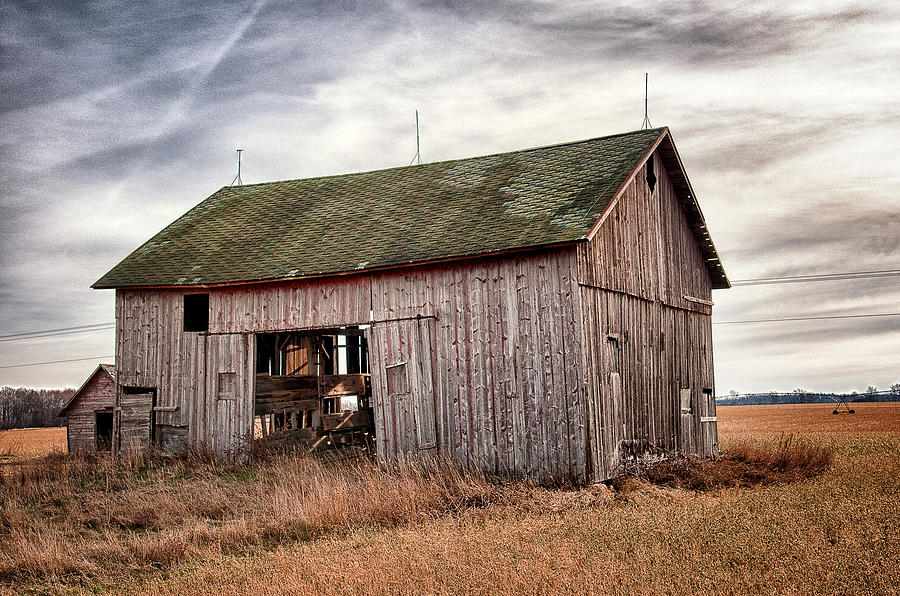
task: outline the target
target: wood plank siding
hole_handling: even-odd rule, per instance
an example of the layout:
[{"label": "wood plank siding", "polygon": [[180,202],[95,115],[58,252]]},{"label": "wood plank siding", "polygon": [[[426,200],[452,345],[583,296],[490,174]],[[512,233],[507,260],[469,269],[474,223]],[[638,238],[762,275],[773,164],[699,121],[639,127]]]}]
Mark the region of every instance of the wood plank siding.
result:
[{"label": "wood plank siding", "polygon": [[[714,402],[708,403],[714,394],[711,325],[711,282],[704,259],[660,156],[654,153],[655,188],[651,191],[645,164],[609,210],[595,237],[578,248],[578,273],[582,325],[581,330],[589,425],[589,456],[595,481],[616,475],[625,457],[676,451],[705,457],[716,451]],[[690,399],[682,409],[682,389]]]},{"label": "wood plank siding", "polygon": [[[120,387],[155,389],[154,425],[185,429],[189,441],[207,443],[224,452],[253,429],[254,334],[365,325],[371,357],[372,388],[379,457],[390,460],[406,452],[436,449],[493,472],[522,473],[542,478],[586,478],[585,409],[582,381],[576,256],[572,247],[513,256],[476,259],[432,266],[314,280],[187,290],[157,289],[117,289],[117,359]],[[209,293],[209,329],[206,333],[184,332],[184,293]],[[386,368],[406,361],[410,390],[402,394],[390,394]]]},{"label": "wood plank siding", "polygon": [[98,368],[64,410],[67,421],[67,444],[69,453],[81,452],[85,453],[96,452],[98,447],[96,427],[98,413],[107,413],[111,415],[115,401],[116,387],[115,380],[102,368]]}]

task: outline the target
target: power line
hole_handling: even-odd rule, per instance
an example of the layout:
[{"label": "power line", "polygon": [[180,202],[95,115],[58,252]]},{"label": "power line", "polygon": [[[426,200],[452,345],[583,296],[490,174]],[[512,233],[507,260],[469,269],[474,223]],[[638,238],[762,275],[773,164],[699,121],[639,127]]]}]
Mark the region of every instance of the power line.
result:
[{"label": "power line", "polygon": [[737,280],[732,281],[732,286],[770,285],[793,283],[800,283],[844,280],[853,279],[863,279],[893,277],[900,276],[900,269],[892,269],[890,270],[868,271],[803,275],[762,278],[753,278]]},{"label": "power line", "polygon": [[779,318],[766,319],[744,320],[722,321],[715,321],[711,324],[737,324],[760,323],[774,322],[820,320],[861,318],[882,317],[900,316],[900,312],[897,313],[858,314],[852,315],[814,316],[810,317],[801,317]]},{"label": "power line", "polygon": [[24,367],[36,366],[54,364],[76,362],[94,360],[101,360],[115,358],[115,356],[99,356],[101,357],[96,357],[72,359],[42,362],[0,366],[0,369],[6,369]]},{"label": "power line", "polygon": [[39,338],[52,337],[66,335],[110,330],[115,328],[115,324],[110,324],[108,325],[98,326],[90,328],[66,331],[60,331],[52,333],[37,333],[19,337],[10,337],[0,338],[0,342],[4,342],[19,341]]},{"label": "power line", "polygon": [[105,323],[100,323],[80,326],[60,328],[16,333],[0,336],[0,341],[12,339],[25,338],[35,336],[41,336],[67,333],[74,332],[91,331],[98,328],[114,327],[116,322],[107,322]]},{"label": "power line", "polygon": [[[812,282],[891,277],[900,276],[900,269],[803,275],[740,279],[731,281],[733,286],[768,285],[776,284]],[[0,342],[77,333],[97,331],[115,327],[115,322],[108,322],[86,325],[17,333],[0,336]],[[848,315],[824,317],[803,317],[779,319],[770,319],[739,321],[720,321],[715,324],[746,323],[803,320],[890,316],[896,316],[897,312],[878,314]],[[418,152],[413,157],[413,162],[418,158]]]}]

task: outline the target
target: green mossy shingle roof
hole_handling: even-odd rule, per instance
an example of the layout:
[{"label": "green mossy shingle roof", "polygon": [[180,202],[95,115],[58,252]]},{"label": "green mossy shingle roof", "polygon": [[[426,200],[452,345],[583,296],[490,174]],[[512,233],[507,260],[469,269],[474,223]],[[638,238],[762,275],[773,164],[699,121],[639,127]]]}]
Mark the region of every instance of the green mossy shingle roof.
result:
[{"label": "green mossy shingle roof", "polygon": [[93,288],[221,284],[293,278],[358,271],[578,241],[583,239],[627,178],[667,128],[660,128],[501,154],[360,173],[226,187],[211,195],[132,253],[94,284]]}]

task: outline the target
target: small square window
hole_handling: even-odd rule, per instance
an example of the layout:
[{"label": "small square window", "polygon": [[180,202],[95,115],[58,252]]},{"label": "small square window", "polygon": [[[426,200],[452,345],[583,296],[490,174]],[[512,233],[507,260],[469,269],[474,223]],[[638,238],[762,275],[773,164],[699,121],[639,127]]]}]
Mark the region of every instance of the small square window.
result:
[{"label": "small square window", "polygon": [[388,395],[404,395],[409,393],[409,383],[406,362],[386,367]]},{"label": "small square window", "polygon": [[236,373],[232,372],[218,372],[218,399],[225,400],[232,400],[236,398],[236,389],[237,385],[236,380]]},{"label": "small square window", "polygon": [[203,332],[208,331],[209,325],[209,294],[186,294],[184,297],[184,332]]}]

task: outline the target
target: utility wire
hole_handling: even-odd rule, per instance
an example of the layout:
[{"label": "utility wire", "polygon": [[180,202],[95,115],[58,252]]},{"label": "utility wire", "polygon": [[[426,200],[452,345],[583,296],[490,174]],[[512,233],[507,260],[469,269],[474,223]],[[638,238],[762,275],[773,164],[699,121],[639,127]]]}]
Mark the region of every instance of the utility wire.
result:
[{"label": "utility wire", "polygon": [[66,363],[94,360],[101,360],[114,358],[116,356],[99,356],[101,357],[96,357],[72,359],[42,362],[0,366],[0,369],[5,369],[25,367],[45,365],[53,364]]},{"label": "utility wire", "polygon": [[29,334],[22,334],[14,336],[4,336],[0,337],[0,342],[5,342],[26,340],[38,338],[51,337],[64,335],[86,333],[90,332],[103,331],[115,328],[115,323],[106,324],[69,330],[57,330],[42,332],[33,332]]},{"label": "utility wire", "polygon": [[735,280],[731,281],[733,286],[767,285],[829,281],[835,281],[853,279],[862,279],[892,277],[900,276],[900,269],[894,269],[890,270],[868,271],[822,274],[786,276],[763,278],[754,278]]},{"label": "utility wire", "polygon": [[743,320],[723,321],[715,321],[711,324],[737,324],[760,323],[775,322],[796,321],[819,320],[841,319],[860,318],[883,317],[900,316],[900,312],[895,313],[860,314],[850,315],[817,316],[807,317],[774,318],[770,319]]},{"label": "utility wire", "polygon": [[108,322],[104,323],[99,323],[80,326],[60,328],[37,331],[23,332],[0,336],[0,339],[23,336],[24,335],[40,334],[60,331],[64,331],[93,328],[94,327],[110,325],[114,325],[114,322]]},{"label": "utility wire", "polygon": [[[900,276],[900,269],[835,273],[757,278],[732,280],[732,286],[767,285],[810,282],[833,281],[848,279],[858,279],[892,277]],[[115,327],[115,322],[108,322],[81,326],[59,328],[4,335],[0,336],[0,342],[82,333],[110,329]],[[718,321],[713,324],[727,324],[773,322],[851,318],[896,316],[900,313],[869,314],[813,317],[800,317],[776,319],[745,320],[733,321]],[[415,154],[411,162],[417,160]]]},{"label": "utility wire", "polygon": [[[900,316],[900,312],[895,313],[860,314],[852,315],[844,315],[801,317],[763,319],[748,320],[716,321],[712,322],[713,325],[724,324],[748,324],[778,322],[843,319],[883,317]],[[63,360],[0,366],[0,369],[5,369],[63,363],[76,362],[90,360],[98,360],[106,358],[114,358],[114,356],[101,356],[99,357],[83,358]],[[11,341],[14,339],[30,339],[30,337],[24,338],[10,338],[4,335],[2,341]],[[59,333],[56,335],[61,335],[65,333]],[[74,333],[78,331],[70,331]]]}]

